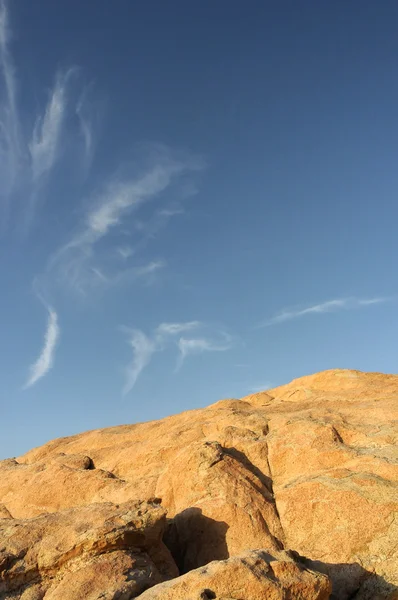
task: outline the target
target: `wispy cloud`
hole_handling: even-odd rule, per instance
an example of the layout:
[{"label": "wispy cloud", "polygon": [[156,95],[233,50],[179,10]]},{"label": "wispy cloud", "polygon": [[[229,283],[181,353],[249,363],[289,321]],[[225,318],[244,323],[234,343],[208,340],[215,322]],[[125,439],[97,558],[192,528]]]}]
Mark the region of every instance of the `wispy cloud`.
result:
[{"label": "wispy cloud", "polygon": [[287,321],[300,318],[309,315],[318,314],[331,313],[343,310],[354,310],[362,307],[379,304],[387,302],[391,298],[383,297],[378,297],[367,299],[363,299],[352,297],[347,298],[335,299],[318,304],[299,309],[285,309],[270,319],[260,324],[260,327],[263,327],[278,324]]},{"label": "wispy cloud", "polygon": [[[184,212],[180,205],[186,196],[185,187],[194,186],[190,174],[206,167],[202,159],[184,152],[178,153],[159,143],[141,143],[132,149],[135,160],[122,160],[115,176],[107,179],[97,193],[88,192],[88,197],[81,198],[82,205],[88,207],[84,221],[73,225],[73,233],[49,260],[45,277],[61,280],[83,294],[92,286],[111,284],[124,278],[119,266],[111,264],[111,256],[129,258],[134,255],[136,264],[125,270],[126,279],[154,275],[164,264],[162,258],[136,258],[146,245],[173,216]],[[0,196],[7,199],[15,181],[22,192],[17,200],[25,203],[22,210],[18,209],[16,229],[26,234],[45,196],[45,189],[56,164],[69,169],[79,156],[79,165],[87,171],[92,161],[97,133],[94,126],[98,126],[101,112],[99,98],[93,96],[93,86],[82,83],[81,70],[78,66],[59,71],[52,82],[45,105],[39,108],[32,132],[19,124],[31,122],[31,115],[20,119],[18,112],[17,70],[14,66],[10,50],[11,31],[6,0],[0,0],[0,75],[4,81],[4,92],[0,87]],[[166,201],[144,215],[140,230],[132,220],[132,215],[141,207],[161,195],[173,185],[173,198],[166,197]],[[116,240],[122,226],[134,240]],[[98,252],[98,243],[112,233],[112,248],[103,244]],[[73,149],[74,156],[71,165],[69,152]],[[83,155],[75,149],[83,146]]]},{"label": "wispy cloud", "polygon": [[31,160],[33,179],[37,180],[43,175],[50,171],[58,157],[59,151],[59,142],[66,110],[66,93],[68,81],[74,69],[70,69],[63,73],[58,73],[45,110],[44,114],[37,118],[29,146]]},{"label": "wispy cloud", "polygon": [[211,337],[190,338],[180,337],[177,341],[175,338],[183,333],[194,330],[201,329],[206,329],[206,325],[198,321],[190,321],[186,322],[165,322],[156,327],[152,335],[148,336],[140,330],[126,330],[130,333],[129,342],[133,346],[134,354],[132,362],[126,369],[126,383],[123,389],[123,394],[128,393],[134,386],[141,372],[150,362],[154,353],[165,350],[171,344],[179,350],[179,356],[176,369],[177,370],[181,367],[184,360],[189,354],[193,354],[207,352],[217,352],[229,350],[233,345],[233,337],[223,332],[219,332],[215,331]]},{"label": "wispy cloud", "polygon": [[48,307],[48,317],[47,328],[45,333],[44,342],[41,352],[37,360],[30,368],[30,375],[27,382],[24,387],[24,389],[31,387],[51,369],[53,365],[56,347],[59,338],[60,332],[57,313],[50,307]]},{"label": "wispy cloud", "polygon": [[5,0],[0,0],[0,67],[4,83],[4,98],[0,100],[0,194],[6,198],[11,191],[19,168],[20,156],[20,130],[16,96],[16,86],[15,71],[9,49],[10,33],[8,12]]},{"label": "wispy cloud", "polygon": [[78,118],[80,127],[80,131],[84,142],[84,147],[85,159],[87,163],[91,162],[92,157],[94,148],[94,139],[92,123],[90,118],[89,113],[87,106],[87,87],[81,95],[78,100],[76,106],[76,114]]},{"label": "wispy cloud", "polygon": [[[20,76],[22,72],[13,63],[10,43],[12,39],[6,0],[0,0],[0,86],[0,199],[16,186],[15,214],[17,221],[10,230],[26,233],[48,194],[54,172],[69,181],[73,169],[79,159],[78,177],[64,193],[71,191],[71,210],[58,212],[58,206],[49,207],[43,215],[43,231],[48,227],[50,244],[60,235],[63,227],[70,227],[68,235],[57,243],[36,281],[36,292],[47,298],[51,296],[59,284],[83,295],[125,282],[141,280],[146,283],[156,281],[166,262],[161,254],[150,255],[142,250],[174,216],[184,212],[181,205],[186,198],[198,192],[191,175],[206,166],[201,158],[173,150],[159,143],[143,144],[133,147],[131,156],[120,161],[115,174],[104,179],[102,186],[93,188],[90,180],[84,178],[84,188],[78,186],[81,181],[81,164],[88,173],[98,136],[96,129],[100,117],[96,98],[91,98],[92,87],[82,84],[79,66],[60,71],[48,83],[48,94],[34,113],[24,112],[29,103],[19,101],[24,91],[24,82]],[[134,357],[128,369],[125,390],[131,389],[140,373],[150,360],[154,352],[176,341],[177,336],[200,325],[196,321],[185,323],[163,323],[149,337],[137,330],[129,334]],[[56,310],[46,305],[48,321],[43,347],[39,357],[31,367],[26,389],[35,384],[52,366],[60,332]],[[79,189],[87,190],[84,196]]]},{"label": "wispy cloud", "polygon": [[107,288],[125,283],[131,283],[140,280],[150,284],[156,280],[158,272],[166,267],[166,260],[158,260],[156,261],[151,261],[146,264],[135,266],[129,268],[115,273],[105,274],[98,269],[102,276],[102,283],[106,284]]},{"label": "wispy cloud", "polygon": [[127,329],[129,333],[129,343],[132,347],[134,352],[131,364],[125,369],[126,377],[126,382],[122,392],[124,396],[133,388],[141,372],[150,362],[154,353],[164,349],[165,342],[169,337],[190,329],[196,324],[200,325],[195,321],[184,323],[162,323],[156,328],[152,337],[150,337],[140,330],[136,329],[131,330]]},{"label": "wispy cloud", "polygon": [[173,208],[166,208],[158,211],[158,215],[161,217],[169,218],[173,216],[184,214],[184,210],[180,207],[177,207]]},{"label": "wispy cloud", "polygon": [[157,210],[146,220],[142,220],[135,218],[132,226],[135,232],[139,232],[139,238],[131,249],[131,253],[136,254],[143,251],[149,243],[156,239],[160,231],[167,226],[172,218],[178,215],[184,214],[185,211],[181,208],[173,207],[175,208],[168,208]]},{"label": "wispy cloud", "polygon": [[117,253],[125,260],[129,258],[133,255],[135,251],[134,250],[131,246],[125,245],[123,246],[121,246],[116,249]]},{"label": "wispy cloud", "polygon": [[[134,177],[121,178],[116,176],[106,183],[102,190],[88,201],[90,207],[79,229],[68,242],[59,248],[50,259],[47,268],[47,276],[55,278],[74,290],[84,294],[93,287],[97,288],[98,284],[113,285],[122,281],[152,276],[166,265],[162,258],[142,263],[137,255],[142,241],[147,237],[147,232],[135,232],[133,217],[139,209],[165,192],[184,173],[200,168],[199,163],[189,157],[176,159],[170,150],[162,147],[162,152],[157,152],[144,171],[136,172]],[[120,235],[126,236],[125,229],[130,229],[132,235],[139,238],[135,245],[120,243]],[[126,259],[134,255],[135,260],[133,265],[130,260],[127,269],[120,269],[120,262],[113,262],[118,255]],[[104,244],[99,242],[111,236],[112,243]],[[99,278],[98,271],[104,276]],[[162,219],[169,218],[163,215]]]},{"label": "wispy cloud", "polygon": [[157,335],[161,337],[171,335],[178,335],[184,332],[189,331],[196,329],[202,325],[199,321],[189,321],[191,322],[179,323],[163,323],[158,326],[156,330]]},{"label": "wispy cloud", "polygon": [[92,210],[88,216],[87,223],[87,233],[95,239],[99,238],[106,234],[110,228],[114,227],[120,224],[122,218],[127,213],[163,191],[168,187],[173,177],[180,173],[184,170],[185,165],[170,160],[167,164],[160,164],[155,166],[136,181],[130,181],[119,183],[111,183],[97,202],[97,206]]},{"label": "wispy cloud", "polygon": [[146,265],[133,269],[133,273],[134,272],[136,276],[140,277],[152,274],[154,273],[160,269],[164,268],[166,264],[164,260],[160,260],[156,261],[152,261]]},{"label": "wispy cloud", "polygon": [[138,377],[142,371],[149,363],[154,353],[157,349],[156,343],[150,339],[140,330],[132,330],[129,342],[133,349],[134,353],[131,364],[125,369],[126,381],[122,394],[125,395],[134,387]]},{"label": "wispy cloud", "polygon": [[[34,218],[40,200],[44,195],[44,185],[60,155],[65,152],[73,140],[74,151],[77,143],[84,147],[86,162],[93,152],[93,138],[90,119],[85,108],[85,94],[81,93],[77,102],[69,93],[70,81],[77,68],[70,68],[57,74],[47,102],[36,119],[32,131],[27,130],[26,124],[31,121],[31,116],[21,113],[24,103],[18,102],[25,83],[18,78],[18,71],[13,61],[10,48],[13,37],[9,15],[12,4],[4,0],[0,0],[0,85],[0,114],[0,197],[3,216],[9,218],[11,214],[17,220],[12,229],[26,234]],[[74,114],[80,122],[80,135],[76,137],[72,130],[66,131],[65,139],[62,139],[67,116]]]},{"label": "wispy cloud", "polygon": [[358,305],[361,306],[366,306],[383,303],[390,301],[392,299],[389,297],[377,297],[379,298],[366,299],[358,300]]},{"label": "wispy cloud", "polygon": [[222,352],[231,349],[232,345],[232,337],[224,333],[222,342],[206,338],[187,338],[181,337],[178,342],[178,346],[180,354],[176,369],[179,370],[188,355],[206,352]]},{"label": "wispy cloud", "polygon": [[10,36],[8,11],[4,0],[0,0],[0,56],[1,66],[5,82],[6,93],[11,112],[16,113],[15,87],[14,70],[8,48],[8,44]]}]

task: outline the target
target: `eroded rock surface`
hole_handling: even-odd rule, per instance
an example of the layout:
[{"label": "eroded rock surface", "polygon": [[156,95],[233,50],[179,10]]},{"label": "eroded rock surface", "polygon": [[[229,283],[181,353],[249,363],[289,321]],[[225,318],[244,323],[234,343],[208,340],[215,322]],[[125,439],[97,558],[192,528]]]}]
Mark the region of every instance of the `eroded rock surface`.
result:
[{"label": "eroded rock surface", "polygon": [[164,583],[159,584],[140,595],[138,600],[209,600],[213,599],[226,600],[284,600],[291,598],[298,600],[328,600],[331,590],[331,585],[327,577],[315,572],[310,571],[296,564],[289,556],[276,552],[277,558],[261,550],[256,550],[225,560],[212,562],[201,568],[191,571],[185,575]]},{"label": "eroded rock surface", "polygon": [[61,511],[24,520],[8,518],[0,520],[0,598],[7,598],[59,600],[110,598],[133,598],[149,587],[166,579],[177,576],[178,572],[172,557],[162,541],[165,524],[165,511],[156,503],[129,503],[118,505],[102,503]]},{"label": "eroded rock surface", "polygon": [[[302,378],[284,386],[238,400],[223,400],[204,409],[190,411],[158,421],[103,429],[55,440],[16,459],[0,461],[0,528],[13,517],[23,531],[25,519],[58,518],[66,509],[91,510],[93,505],[118,505],[160,497],[169,517],[164,538],[183,577],[212,561],[229,561],[245,552],[260,549],[273,557],[283,549],[295,551],[309,569],[327,574],[333,580],[333,598],[377,599],[398,597],[398,449],[398,376],[336,370]],[[119,560],[115,549],[112,568],[104,554],[104,565],[92,578],[106,579],[105,573],[126,573],[130,568],[125,548]],[[82,585],[89,586],[90,576],[82,575]],[[97,598],[76,593],[69,598]],[[1,576],[11,577],[8,566]],[[79,578],[71,577],[75,586]],[[157,568],[162,578],[168,577]]]}]

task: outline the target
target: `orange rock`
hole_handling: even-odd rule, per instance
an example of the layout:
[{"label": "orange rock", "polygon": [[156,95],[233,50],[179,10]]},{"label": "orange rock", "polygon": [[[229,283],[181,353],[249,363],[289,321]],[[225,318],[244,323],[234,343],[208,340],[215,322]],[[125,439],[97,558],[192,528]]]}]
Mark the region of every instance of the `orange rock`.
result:
[{"label": "orange rock", "polygon": [[[165,512],[158,504],[130,503],[119,505],[103,503],[47,514],[27,520],[4,519],[0,520],[0,598],[44,598],[48,600],[59,600],[113,598],[118,594],[127,598],[135,597],[147,588],[168,578],[178,575],[173,559],[161,540],[165,524]],[[106,596],[100,596],[105,590]]]},{"label": "orange rock", "polygon": [[156,585],[139,596],[138,600],[209,600],[213,599],[228,600],[285,600],[289,598],[297,600],[326,600],[330,597],[331,587],[328,578],[299,566],[292,559],[280,552],[278,558],[258,549],[226,560],[212,562],[201,568],[191,571],[187,574],[167,582]]},{"label": "orange rock", "polygon": [[225,559],[259,548],[272,554],[284,548],[305,557],[309,566],[329,575],[333,581],[335,598],[381,598],[393,598],[398,589],[397,523],[398,491],[397,443],[398,376],[354,371],[334,370],[299,379],[281,387],[248,396],[242,400],[223,400],[203,409],[189,411],[157,421],[93,431],[53,441],[18,458],[0,462],[0,516],[22,519],[102,502],[121,503],[160,497],[170,519],[165,537],[182,574],[215,560]]}]

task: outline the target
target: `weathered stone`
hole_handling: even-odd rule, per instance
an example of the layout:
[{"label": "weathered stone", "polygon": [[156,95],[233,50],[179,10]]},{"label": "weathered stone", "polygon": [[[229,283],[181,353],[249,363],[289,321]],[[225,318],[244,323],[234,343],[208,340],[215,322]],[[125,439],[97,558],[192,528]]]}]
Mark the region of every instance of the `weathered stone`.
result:
[{"label": "weathered stone", "polygon": [[[183,574],[215,560],[222,560],[259,548],[273,555],[282,548],[297,551],[310,568],[327,574],[333,582],[335,599],[393,598],[398,590],[397,518],[398,498],[398,376],[335,370],[299,379],[283,387],[251,395],[241,400],[223,400],[203,409],[189,411],[157,421],[93,431],[53,441],[18,458],[0,462],[0,526],[32,517],[105,502],[117,504],[160,497],[169,516],[165,540]],[[158,566],[162,552],[155,543],[151,560]]]},{"label": "weathered stone", "polygon": [[24,520],[6,519],[0,522],[0,599],[20,597],[24,600],[44,597],[48,600],[114,598],[116,593],[121,597],[131,598],[139,594],[147,588],[169,577],[175,577],[178,573],[172,558],[162,541],[165,524],[165,512],[158,504],[130,503],[119,505],[104,503],[79,507]]},{"label": "weathered stone", "polygon": [[261,550],[256,550],[225,560],[212,562],[201,568],[191,571],[185,575],[164,583],[159,584],[140,595],[138,600],[209,600],[213,599],[236,600],[285,600],[289,598],[297,600],[328,600],[331,590],[331,586],[328,578],[318,573],[312,572],[298,565],[287,556],[280,553],[279,559]]}]

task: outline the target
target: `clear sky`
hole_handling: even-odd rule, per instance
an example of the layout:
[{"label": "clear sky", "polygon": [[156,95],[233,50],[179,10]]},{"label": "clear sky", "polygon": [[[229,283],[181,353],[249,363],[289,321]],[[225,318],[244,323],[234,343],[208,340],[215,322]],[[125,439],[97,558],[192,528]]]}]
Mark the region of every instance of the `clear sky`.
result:
[{"label": "clear sky", "polygon": [[397,372],[398,136],[398,3],[394,0],[277,1],[95,0],[0,0],[0,356],[0,457],[15,456],[52,438],[95,428],[152,419],[287,382],[293,378],[331,367]]}]

